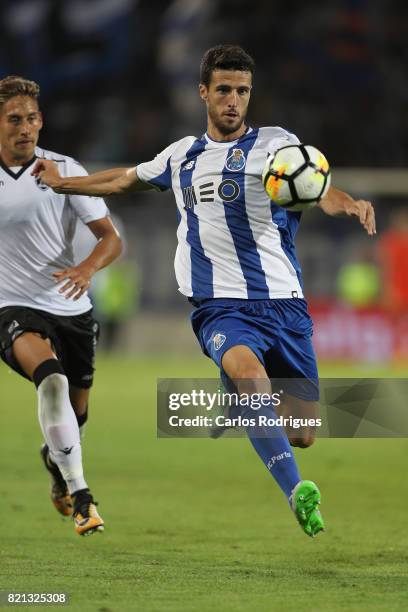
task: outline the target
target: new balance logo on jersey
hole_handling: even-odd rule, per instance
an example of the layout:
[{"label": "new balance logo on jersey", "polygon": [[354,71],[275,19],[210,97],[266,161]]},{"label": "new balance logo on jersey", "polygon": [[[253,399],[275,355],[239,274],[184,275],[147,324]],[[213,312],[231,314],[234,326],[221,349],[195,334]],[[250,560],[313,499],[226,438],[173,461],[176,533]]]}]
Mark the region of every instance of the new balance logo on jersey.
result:
[{"label": "new balance logo on jersey", "polygon": [[196,159],[193,160],[187,161],[183,163],[181,167],[181,171],[186,171],[195,169]]},{"label": "new balance logo on jersey", "polygon": [[194,209],[194,206],[197,205],[197,200],[194,188],[194,186],[189,186],[184,188],[183,188],[182,192],[183,194],[183,198],[184,204],[186,209]]}]

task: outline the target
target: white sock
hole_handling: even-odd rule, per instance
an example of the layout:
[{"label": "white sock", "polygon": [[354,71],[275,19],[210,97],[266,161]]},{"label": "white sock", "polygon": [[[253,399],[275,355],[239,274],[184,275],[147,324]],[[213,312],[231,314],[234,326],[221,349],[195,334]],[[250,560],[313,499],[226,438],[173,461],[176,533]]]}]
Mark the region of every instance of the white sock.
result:
[{"label": "white sock", "polygon": [[38,387],[38,415],[41,428],[45,439],[49,447],[51,458],[58,466],[71,494],[76,491],[87,487],[83,473],[80,437],[78,425],[69,397],[69,385],[66,376],[58,373],[53,373],[45,378]]}]

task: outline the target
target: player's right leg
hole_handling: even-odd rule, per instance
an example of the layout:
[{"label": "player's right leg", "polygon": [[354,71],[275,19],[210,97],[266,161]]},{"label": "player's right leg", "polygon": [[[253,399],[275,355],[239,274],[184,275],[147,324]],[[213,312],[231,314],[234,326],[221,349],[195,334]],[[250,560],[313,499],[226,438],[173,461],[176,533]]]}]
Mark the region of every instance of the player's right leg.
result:
[{"label": "player's right leg", "polygon": [[[313,537],[325,528],[318,507],[320,503],[320,493],[314,482],[301,480],[295,459],[285,430],[281,427],[274,425],[260,425],[260,418],[265,417],[270,424],[277,416],[272,401],[272,389],[264,366],[256,355],[247,345],[235,345],[228,349],[222,357],[222,367],[226,374],[233,382],[240,398],[240,409],[242,417],[248,419],[248,423],[255,422],[246,427],[247,434],[255,450],[288,499],[299,523],[306,534]],[[261,395],[265,397],[270,396],[271,402],[260,404],[259,399]],[[243,403],[242,397],[258,399],[253,401]]]},{"label": "player's right leg", "polygon": [[285,392],[281,403],[277,409],[277,413],[285,419],[285,429],[291,446],[301,448],[308,448],[314,443],[316,435],[316,425],[309,425],[319,417],[319,402],[311,400],[307,400],[294,396],[289,393]]},{"label": "player's right leg", "polygon": [[[40,449],[40,453],[43,463],[51,478],[51,499],[58,512],[65,516],[71,516],[73,513],[73,505],[71,496],[69,494],[67,485],[56,463],[52,462],[48,445],[45,442]],[[90,389],[80,389],[70,384],[69,389],[70,400],[75,413],[79,428],[81,443],[83,442],[83,438],[88,415],[88,402]]]},{"label": "player's right leg", "polygon": [[68,380],[60,363],[53,352],[49,342],[36,333],[27,332],[22,334],[15,339],[12,347],[14,358],[25,373],[36,385],[38,397],[38,415],[41,428],[49,450],[47,459],[50,465],[56,464],[67,486],[69,495],[75,499],[77,507],[86,508],[86,512],[80,512],[80,520],[76,522],[76,531],[81,535],[86,535],[103,529],[103,522],[98,514],[83,473],[81,444],[78,423],[70,401]]},{"label": "player's right leg", "polygon": [[50,497],[53,504],[57,511],[64,516],[71,516],[73,511],[73,507],[71,495],[69,493],[67,485],[63,477],[57,464],[52,461],[48,445],[44,442],[41,447],[40,454],[42,460],[45,468],[50,475],[51,485]]},{"label": "player's right leg", "polygon": [[81,440],[82,441],[85,434],[85,430],[88,419],[88,406],[89,402],[90,388],[80,388],[70,383],[69,390],[70,400],[76,416],[79,428]]},{"label": "player's right leg", "polygon": [[[291,447],[284,429],[274,424],[276,415],[272,399],[272,391],[264,361],[264,354],[277,342],[276,334],[271,331],[280,329],[281,325],[275,311],[275,305],[270,301],[260,303],[243,300],[215,300],[199,304],[191,316],[192,326],[203,351],[208,356],[218,365],[238,391],[240,397],[239,408],[241,416],[248,418],[247,433],[255,450],[290,502],[295,487],[302,482]],[[300,520],[304,509],[308,516],[312,511],[309,503],[305,503],[306,496],[302,486],[298,501],[294,507],[296,516],[305,532],[312,536],[305,527],[307,521]],[[267,426],[258,427],[260,420],[253,417],[260,414],[259,410],[255,411],[256,396],[265,393],[269,401],[258,408],[262,409],[261,415],[266,417]],[[241,395],[249,396],[249,402],[244,404]]]}]

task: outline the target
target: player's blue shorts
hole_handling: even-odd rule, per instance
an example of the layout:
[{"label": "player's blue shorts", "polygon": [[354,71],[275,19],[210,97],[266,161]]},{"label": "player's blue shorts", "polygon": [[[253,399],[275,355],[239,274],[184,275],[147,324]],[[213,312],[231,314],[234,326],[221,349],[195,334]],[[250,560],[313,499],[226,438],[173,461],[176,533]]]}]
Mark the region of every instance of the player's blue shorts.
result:
[{"label": "player's blue shorts", "polygon": [[305,300],[298,298],[263,300],[251,300],[228,298],[204,299],[191,314],[192,325],[203,352],[208,356],[220,367],[222,380],[229,387],[227,378],[221,364],[224,353],[234,345],[244,345],[249,347],[257,356],[264,366],[269,377],[288,393],[301,399],[317,401],[319,397],[318,375],[316,359],[311,340],[313,325]]}]

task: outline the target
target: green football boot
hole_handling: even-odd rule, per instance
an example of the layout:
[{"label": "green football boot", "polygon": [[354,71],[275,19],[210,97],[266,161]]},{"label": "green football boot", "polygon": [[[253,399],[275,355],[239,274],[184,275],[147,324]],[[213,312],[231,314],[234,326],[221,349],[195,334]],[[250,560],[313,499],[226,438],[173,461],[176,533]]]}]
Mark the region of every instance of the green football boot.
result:
[{"label": "green football boot", "polygon": [[321,495],[319,490],[314,482],[307,480],[302,480],[293,489],[290,501],[291,506],[299,523],[303,530],[308,536],[313,537],[325,529],[323,519],[318,508],[321,500]]}]

